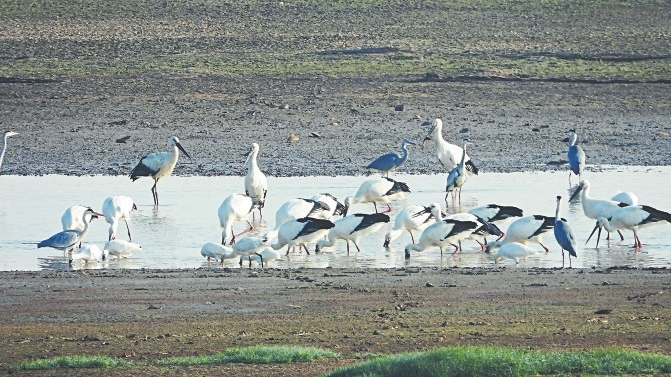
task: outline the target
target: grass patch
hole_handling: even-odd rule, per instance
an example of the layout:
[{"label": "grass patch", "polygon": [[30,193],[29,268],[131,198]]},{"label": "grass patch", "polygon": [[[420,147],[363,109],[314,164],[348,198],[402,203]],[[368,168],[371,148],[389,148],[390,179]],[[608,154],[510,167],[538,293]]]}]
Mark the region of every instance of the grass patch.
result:
[{"label": "grass patch", "polygon": [[214,355],[205,355],[189,357],[175,357],[159,360],[155,364],[165,366],[178,366],[201,365],[231,363],[266,364],[281,363],[306,362],[313,361],[325,358],[335,358],[339,355],[331,351],[310,347],[288,346],[254,346],[242,348],[233,348]]},{"label": "grass patch", "polygon": [[338,369],[326,375],[330,377],[379,376],[391,377],[398,376],[419,375],[427,377],[468,376],[523,376],[546,375],[628,375],[666,373],[671,372],[671,356],[648,354],[633,351],[617,350],[600,350],[553,352],[527,351],[509,348],[463,346],[465,347],[442,348],[420,353],[409,353],[372,360],[353,366]]},{"label": "grass patch", "polygon": [[39,370],[65,368],[93,368],[102,369],[123,366],[129,366],[131,363],[125,360],[113,358],[105,356],[61,356],[56,358],[44,359],[39,359],[32,361],[24,361],[15,366],[15,369],[22,370]]}]

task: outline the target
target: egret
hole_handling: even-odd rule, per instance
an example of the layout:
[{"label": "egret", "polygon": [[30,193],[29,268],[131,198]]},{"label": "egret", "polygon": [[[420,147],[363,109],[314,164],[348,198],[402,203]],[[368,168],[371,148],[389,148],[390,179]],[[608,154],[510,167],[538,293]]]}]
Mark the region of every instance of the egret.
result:
[{"label": "egret", "polygon": [[[479,236],[485,237],[489,235],[500,237],[503,237],[503,232],[495,225],[491,223],[481,221],[481,219],[474,215],[470,213],[458,213],[446,217],[447,219],[451,219],[463,221],[469,221],[474,222],[478,225],[476,229],[469,235],[464,239],[471,239],[477,242],[480,246],[482,251],[486,250],[485,249],[486,243],[486,238],[483,244],[476,238]],[[461,241],[459,241],[458,248],[460,250],[462,250]]]},{"label": "egret", "polygon": [[119,239],[118,240],[114,239],[107,242],[104,246],[103,250],[109,255],[115,256],[118,258],[126,258],[133,253],[141,251],[141,246],[138,244]]},{"label": "egret", "polygon": [[401,144],[401,150],[403,151],[403,155],[401,156],[393,152],[388,153],[380,156],[366,166],[367,169],[373,169],[381,171],[383,176],[388,176],[389,172],[394,171],[406,162],[408,155],[407,145],[415,145],[415,143],[404,138]]},{"label": "egret", "polygon": [[557,196],[557,203],[554,227],[554,235],[557,242],[562,247],[562,266],[564,266],[564,250],[568,251],[570,266],[571,268],[571,256],[577,257],[576,250],[576,241],[574,233],[568,222],[560,217],[561,200],[561,196]]},{"label": "egret", "polygon": [[466,180],[467,176],[465,167],[466,147],[467,145],[471,145],[473,144],[465,140],[462,150],[462,155],[459,164],[450,171],[447,177],[446,184],[446,192],[445,201],[447,206],[447,197],[449,193],[453,193],[452,194],[453,203],[455,198],[454,190],[459,190],[459,204],[460,202],[460,197],[462,188]]},{"label": "egret", "polygon": [[[229,233],[232,237],[230,243],[234,244],[237,237],[254,229],[252,223],[247,220],[248,213],[249,214],[262,203],[256,198],[252,198],[246,195],[240,194],[232,194],[223,201],[218,210],[218,216],[220,221],[220,225],[222,229],[222,244],[226,244],[228,239]],[[248,229],[238,234],[233,234],[233,223],[236,221],[244,221],[248,222],[249,227]]]},{"label": "egret", "polygon": [[392,209],[389,203],[393,200],[402,198],[406,193],[410,193],[410,189],[406,183],[397,181],[386,177],[365,181],[359,188],[354,197],[350,196],[345,199],[343,215],[346,215],[349,209],[352,204],[372,202],[374,204],[375,212],[378,213],[376,202],[382,202],[388,204],[388,210],[380,213],[386,213],[391,211]]},{"label": "egret", "polygon": [[318,241],[316,247],[315,251],[318,252],[324,247],[328,247],[333,246],[338,239],[342,239],[346,241],[348,256],[350,251],[349,244],[351,240],[359,253],[360,249],[357,243],[360,237],[374,233],[381,229],[384,225],[390,221],[390,217],[385,214],[358,214],[349,215],[338,220],[334,223],[334,227],[329,230],[328,239]]},{"label": "egret", "polygon": [[432,214],[432,206],[413,205],[406,207],[396,215],[393,229],[386,234],[383,247],[388,248],[390,243],[401,235],[404,230],[407,230],[411,237],[412,243],[415,243],[414,237],[412,231],[421,231],[436,221]]},{"label": "egret", "polygon": [[103,250],[102,250],[96,245],[85,245],[76,253],[69,252],[69,264],[71,264],[76,260],[83,260],[85,263],[102,261],[106,260],[106,256]]},{"label": "egret", "polygon": [[569,168],[570,168],[569,175],[569,182],[570,184],[571,174],[572,172],[580,178],[583,172],[585,164],[585,154],[580,145],[576,145],[577,137],[575,130],[571,130],[567,132],[571,133],[570,134],[568,144],[568,152],[567,152]]},{"label": "egret", "polygon": [[278,250],[287,245],[287,256],[292,246],[301,245],[309,256],[309,250],[305,247],[304,243],[312,242],[320,238],[330,229],[334,227],[334,223],[329,220],[328,220],[307,217],[288,221],[281,225],[277,232],[278,241],[271,245],[273,249]]},{"label": "egret", "polygon": [[546,252],[550,252],[548,248],[542,244],[542,238],[545,233],[553,229],[554,225],[554,217],[550,217],[539,215],[530,215],[518,219],[511,223],[502,239],[488,244],[484,252],[490,253],[494,249],[499,248],[503,245],[512,242],[516,242],[526,244],[529,242],[535,242],[540,244]]},{"label": "egret", "polygon": [[634,206],[638,205],[638,196],[633,193],[625,191],[621,191],[616,193],[612,198],[611,196],[611,200],[614,201],[626,204],[630,206]]},{"label": "egret", "polygon": [[261,264],[261,261],[263,261],[263,265],[267,266],[270,261],[276,260],[280,260],[280,254],[271,247],[266,247],[265,249],[261,250],[258,254],[254,254],[247,257],[241,255],[239,263],[241,267],[245,258],[249,258],[250,262],[255,262]]},{"label": "egret", "polygon": [[3,160],[7,145],[7,139],[12,136],[19,135],[19,133],[14,131],[5,131],[3,137],[3,143],[2,150],[0,150],[0,168],[1,168]]},{"label": "egret", "polygon": [[[452,219],[443,219],[440,210],[440,204],[433,204],[433,215],[436,219],[436,223],[429,226],[422,232],[418,244],[408,244],[405,248],[405,259],[410,258],[410,250],[423,251],[430,247],[435,246],[439,247],[442,258],[444,247],[449,244],[453,244],[468,237],[479,225],[471,221],[463,221]],[[455,250],[454,254],[458,249],[455,245]]]},{"label": "egret", "polygon": [[130,219],[131,210],[137,210],[137,207],[133,201],[133,199],[127,196],[113,196],[105,199],[102,208],[106,222],[110,224],[108,232],[108,241],[116,238],[117,227],[120,220],[124,221],[126,226],[129,239],[130,242],[132,240],[128,222]]},{"label": "egret", "polygon": [[504,258],[514,259],[517,264],[519,264],[519,259],[526,259],[527,257],[537,255],[536,250],[524,244],[516,242],[511,242],[505,244],[501,246],[497,253],[493,255],[497,264]]},{"label": "egret", "polygon": [[151,176],[155,182],[151,189],[153,196],[155,206],[158,206],[158,195],[156,187],[158,180],[163,177],[171,175],[177,162],[180,151],[190,158],[189,154],[183,148],[177,136],[170,136],[167,141],[174,149],[170,152],[160,152],[150,153],[144,156],[130,174],[130,178],[133,182],[141,177]]},{"label": "egret", "polygon": [[[447,171],[451,171],[455,167],[456,167],[463,152],[462,148],[456,145],[450,143],[443,139],[442,132],[442,119],[436,118],[430,123],[432,126],[431,130],[428,135],[424,138],[422,144],[427,140],[431,140],[433,139],[436,146],[438,159]],[[465,161],[466,169],[470,172],[477,175],[478,173],[478,168],[473,163],[468,155],[465,155]]]},{"label": "egret", "polygon": [[88,233],[89,228],[89,224],[86,220],[87,216],[97,217],[93,213],[93,209],[87,208],[82,215],[81,221],[85,224],[83,230],[65,230],[55,234],[49,238],[38,243],[37,248],[49,247],[61,250],[67,253],[68,252],[76,248],[81,243]]},{"label": "egret", "polygon": [[259,257],[261,266],[263,269],[264,263],[263,257],[260,253],[261,250],[269,246],[268,239],[267,237],[243,237],[235,243],[233,247],[233,251],[236,255],[240,255],[242,257],[247,257],[249,260],[249,266],[251,269],[251,256],[255,255]]},{"label": "egret", "polygon": [[260,204],[258,207],[260,219],[262,217],[261,209],[264,207],[268,186],[267,176],[258,168],[257,158],[260,148],[258,143],[252,143],[250,151],[248,152],[246,161],[247,173],[244,181],[245,191],[246,195],[259,200]]},{"label": "egret", "polygon": [[328,193],[324,193],[314,196],[310,199],[299,198],[290,200],[286,202],[277,210],[276,215],[275,229],[278,229],[284,222],[304,217],[310,217],[331,220],[333,216],[340,215],[345,211],[344,205],[338,201],[336,197]]},{"label": "egret", "polygon": [[640,205],[638,206],[629,206],[621,208],[612,213],[610,220],[604,217],[599,218],[595,227],[588,239],[589,240],[597,229],[599,230],[599,238],[602,227],[611,232],[617,229],[627,229],[633,231],[635,243],[633,247],[637,250],[643,247],[638,235],[638,229],[664,222],[671,222],[671,214],[646,205]]},{"label": "egret", "polygon": [[[517,207],[511,206],[502,206],[495,204],[490,204],[473,208],[467,212],[477,216],[484,224],[484,222],[496,224],[502,223],[514,217],[523,217],[523,210]],[[497,241],[505,235],[503,231],[502,234]]]},{"label": "egret", "polygon": [[[628,206],[628,204],[612,200],[593,199],[589,195],[589,191],[591,186],[589,180],[583,179],[579,184],[576,190],[570,198],[569,201],[570,201],[580,194],[581,203],[585,216],[592,219],[597,220],[600,218],[611,218],[614,212],[618,210],[619,208]],[[623,241],[625,239],[618,228],[618,233]],[[610,239],[608,235],[608,240]]]},{"label": "egret", "polygon": [[208,242],[203,245],[201,249],[201,255],[205,257],[209,263],[213,259],[220,261],[220,265],[223,266],[224,260],[227,259],[231,259],[237,256],[231,247],[223,245],[216,243]]},{"label": "egret", "polygon": [[[86,222],[91,222],[95,218],[100,217],[104,217],[104,214],[98,213],[94,211],[89,207],[80,205],[76,205],[66,209],[61,218],[61,222],[64,230],[83,230]],[[85,213],[85,222],[82,221],[82,218]],[[84,212],[88,209],[91,209],[92,212]]]}]

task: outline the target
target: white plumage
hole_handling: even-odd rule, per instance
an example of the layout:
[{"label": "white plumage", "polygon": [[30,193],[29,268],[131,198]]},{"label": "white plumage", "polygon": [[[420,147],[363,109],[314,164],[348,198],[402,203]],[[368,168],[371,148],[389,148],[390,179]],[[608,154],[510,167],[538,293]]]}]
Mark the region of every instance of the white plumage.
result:
[{"label": "white plumage", "polygon": [[407,184],[403,182],[399,182],[386,177],[382,177],[376,179],[368,180],[361,184],[355,196],[348,196],[344,201],[345,208],[344,215],[346,215],[351,205],[358,203],[374,203],[375,213],[378,213],[376,202],[387,203],[388,209],[382,213],[386,213],[391,211],[390,202],[404,197],[410,190]]},{"label": "white plumage", "polygon": [[412,231],[421,231],[436,221],[432,214],[432,206],[413,205],[406,207],[396,215],[393,229],[386,234],[383,247],[388,248],[390,243],[401,235],[404,230],[408,231],[411,237],[412,243],[415,243],[414,237]]},{"label": "white plumage", "polygon": [[334,227],[329,230],[328,239],[318,241],[316,247],[315,251],[318,252],[324,247],[328,247],[333,246],[338,239],[346,240],[347,244],[347,253],[350,254],[349,241],[352,241],[359,253],[360,249],[357,243],[360,237],[374,233],[381,229],[384,225],[390,221],[389,215],[383,214],[375,214],[356,214],[350,215],[338,220],[334,223]]},{"label": "white plumage", "polygon": [[2,150],[0,150],[0,168],[1,168],[5,153],[7,146],[7,139],[12,136],[18,135],[19,133],[12,131],[5,131],[3,135],[3,143]]},{"label": "white plumage", "polygon": [[405,258],[410,258],[410,250],[423,251],[430,247],[438,247],[441,252],[441,257],[443,256],[444,248],[451,243],[455,248],[455,254],[458,249],[454,243],[458,242],[466,238],[478,227],[477,223],[470,221],[463,221],[452,219],[443,219],[441,213],[440,205],[434,203],[433,207],[433,216],[437,219],[435,223],[426,228],[421,235],[418,244],[408,244],[405,248]]},{"label": "white plumage", "polygon": [[[481,243],[478,239],[478,237],[485,237],[488,235],[498,236],[496,237],[502,236],[502,233],[498,227],[494,224],[481,221],[481,219],[474,215],[470,213],[458,213],[445,217],[448,219],[452,219],[462,221],[468,221],[476,223],[477,225],[476,229],[464,239],[468,239],[476,241],[480,246],[482,251],[484,251],[486,244],[486,238],[484,241],[485,243]],[[461,241],[459,241],[459,250],[462,250]]]},{"label": "white plumage", "polygon": [[95,216],[93,210],[87,207],[82,215],[81,222],[85,224],[83,230],[65,230],[55,234],[37,244],[37,248],[49,247],[64,251],[66,253],[78,247],[82,242],[86,236],[89,230],[89,222],[85,221],[89,215]]},{"label": "white plumage", "polygon": [[473,144],[466,141],[463,146],[462,153],[460,161],[449,173],[446,179],[446,192],[445,201],[447,206],[447,198],[448,194],[452,193],[452,198],[454,203],[455,197],[454,191],[459,190],[459,204],[460,202],[460,197],[463,185],[465,184],[467,177],[465,165],[466,152],[465,151],[467,146]]},{"label": "white plumage", "polygon": [[497,253],[493,255],[497,264],[504,258],[513,259],[518,264],[520,259],[526,259],[527,257],[537,255],[536,250],[524,244],[516,242],[512,242],[504,244],[500,247]]},{"label": "white plumage", "polygon": [[109,241],[105,244],[103,249],[108,255],[115,256],[118,258],[126,258],[134,253],[141,251],[141,246],[138,244],[119,239]]},{"label": "white plumage", "polygon": [[277,210],[276,215],[275,229],[278,229],[281,225],[287,221],[305,217],[310,217],[314,218],[330,220],[337,215],[342,215],[345,210],[344,205],[339,202],[336,197],[328,193],[322,193],[309,199],[299,198],[291,199],[286,202]]},{"label": "white plumage", "polygon": [[[599,237],[601,230],[601,226],[610,232],[620,229],[627,229],[633,232],[635,241],[634,246],[635,249],[640,249],[642,244],[638,236],[638,230],[642,228],[657,224],[663,222],[671,222],[671,214],[645,205],[639,206],[629,206],[621,208],[612,213],[610,220],[604,217],[599,218],[595,227],[588,239],[592,236],[595,230],[599,229]],[[598,238],[597,243],[598,246]]]},{"label": "white plumage", "polygon": [[630,206],[637,206],[639,201],[638,196],[631,192],[621,191],[616,193],[612,198],[611,196],[611,200],[614,201],[622,203],[627,204]]},{"label": "white plumage", "polygon": [[220,261],[220,265],[224,266],[223,265],[225,259],[231,259],[237,256],[231,247],[215,243],[208,242],[203,245],[201,249],[201,255],[205,257],[209,263],[213,259]]},{"label": "white plumage", "polygon": [[541,245],[547,253],[550,250],[542,244],[542,238],[544,234],[554,229],[554,217],[550,217],[539,215],[530,215],[518,219],[511,223],[502,239],[488,244],[485,250],[488,253],[495,249],[500,247],[505,244],[515,242],[526,244],[529,242],[535,242]]},{"label": "white plumage", "polygon": [[[226,244],[228,240],[228,236],[231,235],[231,244],[235,243],[237,237],[254,229],[253,225],[247,218],[248,214],[260,205],[260,200],[241,194],[232,194],[223,201],[218,210],[218,215],[222,232],[222,244]],[[236,234],[233,231],[233,225],[235,221],[246,221],[250,225],[248,229],[240,233]]]},{"label": "white plumage", "polygon": [[165,176],[171,175],[177,162],[180,151],[190,158],[189,154],[184,149],[175,135],[168,138],[168,142],[174,149],[169,152],[156,152],[145,155],[131,172],[130,175],[131,180],[134,181],[145,176],[151,176],[155,182],[151,189],[154,201],[154,205],[158,206],[158,195],[156,187],[158,180]]},{"label": "white plumage", "polygon": [[263,262],[263,266],[267,266],[271,262],[275,260],[281,260],[281,257],[279,253],[270,247],[266,247],[259,252],[259,255],[255,254],[248,256],[240,256],[240,265],[242,266],[243,262],[248,259],[251,267],[251,263],[254,262],[260,264]]},{"label": "white plumage", "polygon": [[[443,121],[438,118],[431,121],[432,129],[422,142],[429,140],[433,140],[436,147],[438,159],[447,171],[449,172],[456,167],[460,160],[463,153],[463,149],[456,145],[450,143],[443,139],[442,132]],[[467,153],[465,156],[465,163],[467,170],[474,174],[478,174],[478,169],[473,163]]]},{"label": "white plumage", "polygon": [[[589,193],[591,185],[588,180],[584,179],[579,184],[576,190],[570,198],[569,202],[580,194],[580,199],[584,214],[589,218],[596,220],[600,218],[611,218],[614,212],[623,207],[627,206],[628,204],[618,201],[601,199],[594,199],[589,196]],[[619,230],[618,231],[622,241],[624,238]]]},{"label": "white plumage", "polygon": [[251,267],[251,256],[255,255],[259,257],[263,268],[264,264],[263,257],[259,252],[269,246],[268,237],[243,237],[237,241],[233,247],[233,251],[237,255],[248,258],[249,262],[249,267]]},{"label": "white plumage", "polygon": [[133,199],[127,196],[115,196],[106,198],[103,204],[102,209],[106,222],[110,224],[108,232],[108,240],[112,240],[116,238],[116,233],[119,221],[123,220],[127,228],[128,237],[130,242],[132,240],[128,222],[130,219],[131,211],[137,209]]},{"label": "white plumage", "polygon": [[257,143],[252,143],[250,151],[249,150],[245,164],[247,168],[247,173],[245,177],[244,183],[246,195],[256,199],[260,202],[258,207],[260,218],[262,218],[261,210],[264,206],[268,189],[268,183],[267,178],[258,166],[257,159],[260,147]]},{"label": "white plumage", "polygon": [[[97,213],[89,207],[79,205],[75,205],[65,210],[61,218],[63,230],[73,230],[82,231],[85,226],[85,222],[89,223],[95,218],[100,217],[104,217],[104,215],[100,213]],[[91,209],[92,212],[85,213],[86,209]]]},{"label": "white plumage", "polygon": [[86,245],[79,249],[77,253],[70,252],[69,257],[69,263],[71,264],[77,260],[81,260],[85,263],[94,262],[104,261],[106,258],[104,251],[100,249],[97,245],[91,244],[93,245]]},{"label": "white plumage", "polygon": [[304,244],[315,241],[324,235],[330,229],[335,226],[330,220],[318,219],[307,217],[288,221],[281,225],[277,232],[277,241],[271,245],[273,249],[278,250],[287,245],[287,256],[291,247],[299,245],[304,248],[309,256],[309,251]]}]

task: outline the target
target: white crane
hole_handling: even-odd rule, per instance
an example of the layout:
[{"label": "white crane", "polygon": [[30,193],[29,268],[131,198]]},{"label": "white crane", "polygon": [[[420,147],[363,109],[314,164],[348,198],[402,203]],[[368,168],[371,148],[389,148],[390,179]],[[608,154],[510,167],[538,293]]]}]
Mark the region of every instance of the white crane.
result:
[{"label": "white crane", "polygon": [[323,247],[332,247],[339,238],[346,241],[348,256],[350,251],[349,244],[351,240],[359,253],[360,249],[357,243],[359,239],[363,236],[374,233],[381,229],[384,225],[390,221],[389,215],[376,213],[374,214],[355,214],[349,215],[338,220],[334,223],[334,227],[329,230],[328,239],[318,241],[316,247],[315,251],[320,252]]},{"label": "white crane", "polygon": [[264,206],[268,189],[268,181],[266,176],[260,169],[257,162],[257,158],[260,148],[258,143],[252,143],[250,151],[248,152],[245,164],[247,168],[247,173],[244,181],[245,191],[246,195],[259,200],[260,204],[258,208],[260,219],[262,215],[261,211]]},{"label": "white crane", "polygon": [[258,254],[254,254],[247,257],[241,255],[239,262],[241,267],[244,260],[248,258],[250,262],[251,267],[251,262],[255,262],[261,264],[261,260],[265,266],[274,260],[281,260],[280,254],[271,247],[267,247],[261,250]]},{"label": "white crane", "polygon": [[[629,206],[618,209],[612,215],[610,219],[603,217],[599,218],[595,227],[588,239],[588,241],[598,228],[600,237],[602,227],[611,232],[618,229],[627,229],[633,231],[635,243],[633,247],[637,250],[643,247],[638,234],[638,230],[642,228],[664,222],[671,222],[671,214],[645,205],[638,206]],[[597,247],[598,245],[598,237],[597,239]]]},{"label": "white crane", "polygon": [[[612,200],[594,199],[589,196],[589,191],[591,186],[589,181],[583,178],[569,200],[570,201],[580,194],[580,199],[584,214],[589,218],[596,220],[600,218],[611,218],[614,212],[618,210],[619,208],[628,206],[628,204]],[[623,241],[625,239],[618,228],[618,233]],[[611,239],[608,235],[607,240]]]},{"label": "white crane", "polygon": [[158,180],[163,177],[171,175],[176,165],[179,155],[179,151],[183,152],[186,156],[190,158],[189,154],[184,149],[175,135],[168,138],[168,142],[174,149],[169,152],[156,152],[145,155],[131,172],[130,175],[131,180],[134,181],[142,177],[149,176],[153,178],[155,182],[151,189],[153,196],[155,206],[158,206],[158,195],[156,187]]},{"label": "white crane", "polygon": [[[462,148],[456,145],[450,143],[443,139],[442,132],[443,123],[441,119],[437,118],[430,123],[432,127],[430,132],[423,140],[422,144],[427,140],[433,140],[436,146],[438,159],[448,172],[452,170],[459,162],[463,152]],[[473,163],[468,155],[465,155],[465,161],[466,169],[470,172],[477,175],[478,173],[478,168]]]},{"label": "white crane", "polygon": [[383,247],[388,248],[390,243],[401,235],[404,230],[408,231],[411,237],[412,243],[415,243],[414,236],[412,231],[421,231],[436,221],[432,214],[432,206],[414,205],[404,208],[396,215],[393,229],[386,234]]},{"label": "white crane", "polygon": [[408,244],[405,248],[405,259],[410,258],[410,250],[421,251],[434,246],[439,247],[442,258],[444,248],[449,244],[455,245],[455,254],[458,248],[454,243],[462,240],[468,237],[478,227],[477,223],[470,221],[463,221],[452,219],[443,219],[439,204],[433,204],[433,215],[436,219],[436,223],[432,224],[423,231],[420,237],[418,244]]},{"label": "white crane", "polygon": [[201,255],[206,258],[209,263],[213,259],[220,261],[220,265],[223,266],[225,259],[231,259],[235,258],[238,254],[233,251],[232,247],[227,246],[216,243],[208,242],[203,245],[201,249]]},{"label": "white crane", "polygon": [[571,182],[571,173],[577,175],[580,179],[584,169],[585,165],[585,154],[583,150],[580,146],[576,144],[577,139],[577,135],[575,130],[570,130],[569,133],[568,150],[567,154],[569,167],[569,185]]},{"label": "white crane", "polygon": [[[98,213],[94,211],[89,207],[80,205],[76,205],[66,209],[61,217],[61,221],[63,230],[76,230],[80,231],[84,229],[86,222],[90,223],[94,218],[100,217],[104,217],[104,214]],[[88,209],[91,209],[92,212],[84,212]],[[81,220],[84,218],[84,221]]]},{"label": "white crane", "polygon": [[[247,218],[248,214],[260,205],[259,199],[249,197],[249,196],[241,194],[232,194],[224,199],[218,210],[218,215],[222,232],[222,244],[227,244],[229,234],[232,237],[230,243],[234,244],[237,237],[254,229],[253,225]],[[233,225],[235,221],[246,221],[250,225],[248,229],[240,233],[236,234],[233,231]]]},{"label": "white crane", "polygon": [[376,201],[388,204],[388,209],[380,213],[389,213],[392,209],[389,203],[403,197],[411,191],[406,183],[397,181],[386,177],[381,177],[363,182],[354,196],[349,196],[345,198],[343,215],[346,215],[351,205],[358,203],[367,203],[371,202],[374,204],[375,212],[379,213],[376,205]]},{"label": "white crane", "polygon": [[516,242],[512,242],[504,244],[500,247],[497,253],[493,255],[496,263],[499,263],[503,258],[507,258],[512,259],[518,264],[520,259],[526,259],[527,257],[537,255],[537,251],[534,249],[524,244]]},{"label": "white crane", "polygon": [[550,252],[548,248],[542,244],[542,238],[544,234],[550,231],[554,228],[554,217],[550,217],[539,215],[530,215],[518,219],[511,223],[502,239],[488,244],[484,252],[490,253],[494,249],[499,248],[503,245],[512,242],[516,242],[526,244],[529,242],[534,242],[540,244],[546,252]]},{"label": "white crane", "polygon": [[448,194],[452,193],[452,199],[454,204],[455,198],[454,190],[459,190],[459,204],[462,188],[466,181],[467,177],[465,166],[466,150],[466,146],[474,144],[467,141],[465,141],[463,146],[461,159],[458,165],[453,168],[449,173],[446,180],[446,194],[445,198],[446,206],[448,205],[447,198]]},{"label": "white crane", "polygon": [[37,248],[49,247],[64,251],[66,253],[78,247],[87,235],[89,228],[89,224],[86,220],[87,217],[93,213],[93,209],[87,208],[82,215],[81,221],[85,224],[83,230],[65,230],[55,234],[49,238],[38,243]]},{"label": "white crane", "polygon": [[283,223],[287,221],[305,217],[309,217],[330,220],[337,215],[342,215],[345,210],[344,205],[338,201],[336,197],[328,193],[322,193],[309,199],[299,198],[291,199],[286,202],[277,210],[276,215],[275,229],[278,229]]},{"label": "white crane", "polygon": [[126,258],[131,255],[137,252],[141,251],[141,246],[138,244],[119,239],[118,239],[108,241],[104,246],[103,249],[108,255],[115,256],[118,258]]},{"label": "white crane", "polygon": [[126,224],[129,241],[132,241],[131,234],[128,221],[130,220],[131,211],[137,210],[137,207],[133,201],[133,199],[127,196],[113,196],[105,199],[103,203],[102,209],[106,222],[110,224],[108,232],[108,241],[116,238],[116,233],[119,221],[123,220]]},{"label": "white crane", "polygon": [[273,249],[278,250],[287,245],[287,256],[291,247],[299,245],[304,248],[309,256],[309,251],[305,245],[306,243],[315,241],[324,235],[330,229],[335,226],[330,220],[318,219],[307,217],[288,221],[281,225],[277,232],[277,241],[271,245]]},{"label": "white crane", "polygon": [[4,156],[7,146],[7,139],[12,136],[19,135],[19,133],[14,131],[9,130],[4,132],[3,137],[3,143],[2,150],[0,150],[0,168],[1,168]]},{"label": "white crane", "polygon": [[84,263],[104,261],[106,258],[105,252],[96,245],[92,244],[93,245],[86,245],[80,248],[78,253],[74,253],[69,250],[69,264],[73,264],[73,261],[80,260],[84,261]]},{"label": "white crane", "polygon": [[[501,224],[508,221],[510,219],[523,216],[523,210],[517,207],[511,206],[503,206],[495,204],[490,204],[473,208],[467,212],[476,216],[484,223]],[[497,241],[505,235],[503,231],[502,234]]]}]

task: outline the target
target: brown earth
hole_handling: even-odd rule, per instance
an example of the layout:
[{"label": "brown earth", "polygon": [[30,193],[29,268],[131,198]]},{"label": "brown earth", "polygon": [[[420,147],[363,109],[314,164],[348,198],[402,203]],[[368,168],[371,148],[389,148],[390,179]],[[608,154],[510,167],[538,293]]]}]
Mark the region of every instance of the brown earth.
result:
[{"label": "brown earth", "polygon": [[150,363],[160,358],[216,353],[226,348],[260,344],[314,346],[339,352],[340,359],[281,365],[251,365],[237,364],[194,367],[141,366],[103,370],[67,370],[68,375],[85,376],[155,375],[308,376],[318,375],[340,366],[363,361],[367,355],[400,353],[453,345],[495,345],[547,350],[617,347],[671,355],[670,274],[668,269],[538,269],[508,268],[492,269],[424,268],[373,270],[359,269],[242,270],[213,268],[184,271],[167,271],[5,272],[0,275],[0,336],[1,340],[0,366],[5,373],[47,376],[63,375],[63,370],[31,372],[10,370],[10,366],[20,361],[64,355],[105,355]]}]

